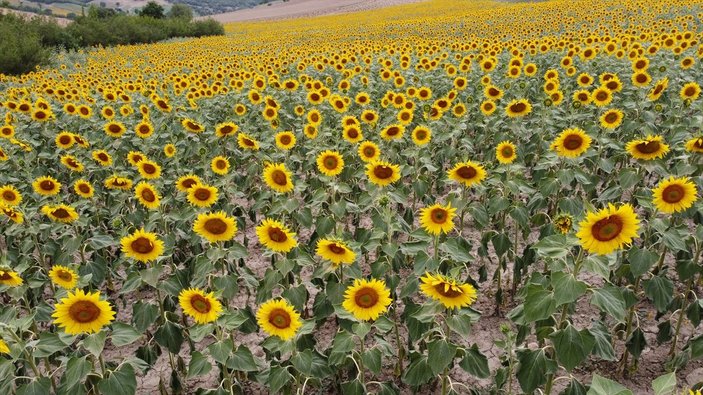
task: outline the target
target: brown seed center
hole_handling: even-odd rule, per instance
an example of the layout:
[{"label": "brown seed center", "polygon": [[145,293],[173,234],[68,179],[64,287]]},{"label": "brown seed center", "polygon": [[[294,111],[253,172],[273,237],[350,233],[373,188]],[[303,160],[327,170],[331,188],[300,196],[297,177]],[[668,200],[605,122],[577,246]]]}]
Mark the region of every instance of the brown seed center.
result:
[{"label": "brown seed center", "polygon": [[211,197],[211,193],[209,189],[203,188],[198,188],[194,193],[194,195],[197,199],[201,201],[205,201],[209,199]]},{"label": "brown seed center", "polygon": [[277,170],[272,171],[271,177],[273,180],[275,184],[283,186],[287,185],[287,177],[285,173],[281,170]]},{"label": "brown seed center", "polygon": [[7,190],[3,192],[3,199],[7,201],[14,201],[16,198],[16,196],[14,192],[9,190]]},{"label": "brown seed center", "polygon": [[142,169],[145,173],[149,174],[153,174],[156,173],[157,170],[155,166],[151,164],[146,163],[142,165]]},{"label": "brown seed center", "polygon": [[59,140],[62,145],[66,145],[70,143],[72,141],[71,136],[66,135],[62,135],[59,139]]},{"label": "brown seed center", "polygon": [[463,294],[464,293],[459,290],[454,288],[457,288],[453,286],[443,282],[441,282],[441,283],[434,286],[434,289],[440,294],[445,297],[450,298],[455,298]]},{"label": "brown seed center", "polygon": [[86,194],[90,193],[90,186],[86,184],[82,183],[83,184],[79,184],[78,187],[79,191]]},{"label": "brown seed center", "polygon": [[147,188],[142,191],[141,195],[144,200],[151,203],[156,201],[156,197],[154,193],[151,189]]},{"label": "brown seed center", "polygon": [[40,187],[42,190],[49,191],[53,190],[55,188],[55,184],[53,181],[49,180],[45,180],[40,183]]},{"label": "brown seed center", "polygon": [[73,278],[73,276],[68,271],[61,269],[56,272],[57,277],[58,277],[62,280],[68,282],[72,280]]},{"label": "brown seed center", "polygon": [[617,215],[614,215],[600,220],[594,224],[591,231],[593,237],[599,241],[604,242],[610,241],[618,236],[621,232],[623,228],[624,224],[622,218]]},{"label": "brown seed center", "polygon": [[222,161],[221,159],[216,161],[215,166],[217,169],[222,170],[226,169],[227,165],[227,164],[223,159]]},{"label": "brown seed center", "polygon": [[435,224],[441,224],[445,223],[448,219],[448,215],[447,210],[446,210],[442,208],[436,208],[432,210],[430,215],[432,220]]},{"label": "brown seed center", "polygon": [[685,196],[685,191],[683,187],[679,185],[669,185],[663,190],[662,194],[662,198],[666,203],[673,204],[680,202]]},{"label": "brown seed center", "polygon": [[576,150],[580,148],[583,144],[584,142],[582,137],[576,134],[569,134],[564,140],[563,144],[566,149],[571,150]]},{"label": "brown seed center", "polygon": [[69,309],[69,314],[73,320],[83,324],[83,323],[87,323],[92,322],[98,319],[100,315],[100,309],[93,302],[80,300],[74,303]]},{"label": "brown seed center", "polygon": [[334,170],[337,168],[338,162],[337,158],[333,156],[326,156],[323,160],[324,165],[326,169],[330,170]]},{"label": "brown seed center", "polygon": [[461,178],[466,179],[470,179],[474,178],[477,174],[477,173],[476,169],[470,166],[463,166],[458,169],[457,170],[456,172]]},{"label": "brown seed center", "polygon": [[394,173],[392,168],[388,166],[382,165],[378,165],[374,167],[373,172],[376,177],[380,179],[387,179],[392,177]]},{"label": "brown seed center", "polygon": [[269,313],[269,323],[279,329],[285,329],[289,327],[292,321],[290,316],[288,312],[282,309],[278,308],[273,310]]},{"label": "brown seed center", "polygon": [[228,226],[226,222],[219,218],[212,218],[205,221],[204,227],[208,232],[216,235],[220,235],[225,233],[228,229]]},{"label": "brown seed center", "polygon": [[280,243],[285,242],[287,239],[287,235],[281,229],[274,227],[270,227],[268,231],[268,235],[271,240],[275,242]]},{"label": "brown seed center", "polygon": [[346,249],[345,248],[340,246],[335,243],[333,243],[329,245],[328,248],[332,253],[340,255],[344,254],[346,251]]},{"label": "brown seed center", "polygon": [[292,140],[290,136],[288,135],[282,135],[279,140],[281,144],[286,145],[290,144]]},{"label": "brown seed center", "polygon": [[195,294],[190,298],[191,307],[201,314],[205,314],[209,313],[211,309],[211,305],[210,301],[206,298],[200,295]]},{"label": "brown seed center", "polygon": [[648,142],[643,142],[636,145],[635,148],[640,152],[646,154],[650,154],[658,152],[661,146],[661,144],[657,141],[646,141]]},{"label": "brown seed center", "polygon": [[510,158],[512,157],[514,152],[512,147],[508,146],[504,146],[501,150],[501,152],[502,156],[506,158]]},{"label": "brown seed center", "polygon": [[513,112],[518,114],[523,112],[526,111],[527,108],[525,104],[521,102],[514,104],[510,107]]},{"label": "brown seed center", "polygon": [[189,178],[187,178],[181,182],[181,184],[185,189],[189,189],[195,185],[197,183],[196,180]]},{"label": "brown seed center", "polygon": [[135,251],[141,254],[146,254],[150,253],[154,250],[155,246],[152,241],[145,237],[139,237],[131,243],[131,248]]},{"label": "brown seed center", "polygon": [[605,121],[610,124],[611,123],[613,123],[617,121],[618,117],[617,113],[611,112],[612,113],[608,113],[605,117]]},{"label": "brown seed center", "polygon": [[379,296],[375,289],[369,288],[362,288],[356,292],[355,297],[354,295],[355,300],[355,304],[364,308],[370,308],[374,306],[379,302]]},{"label": "brown seed center", "polygon": [[70,217],[70,216],[69,212],[65,209],[64,208],[60,208],[52,211],[53,216],[58,217],[56,218],[62,219]]}]

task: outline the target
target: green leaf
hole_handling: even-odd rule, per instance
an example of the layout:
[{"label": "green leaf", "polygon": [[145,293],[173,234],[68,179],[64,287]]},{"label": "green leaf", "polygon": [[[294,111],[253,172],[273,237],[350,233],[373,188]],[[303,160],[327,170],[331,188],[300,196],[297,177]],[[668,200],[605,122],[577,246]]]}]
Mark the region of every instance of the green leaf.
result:
[{"label": "green leaf", "polygon": [[101,354],[104,348],[107,335],[107,332],[103,331],[89,335],[84,339],[82,343],[84,348],[92,354],[97,357]]},{"label": "green leaf", "polygon": [[616,360],[615,352],[612,345],[611,336],[607,329],[602,322],[598,321],[593,324],[589,331],[594,338],[595,342],[593,349],[594,354],[605,360],[612,361]]},{"label": "green leaf", "polygon": [[470,348],[466,349],[466,354],[459,364],[461,368],[470,374],[479,378],[487,378],[490,374],[487,357],[481,353],[476,344],[475,344]]},{"label": "green leaf", "polygon": [[133,367],[129,364],[123,364],[119,369],[114,371],[106,378],[104,378],[98,382],[98,388],[100,393],[114,395],[131,395],[135,394],[137,385],[135,373]]},{"label": "green leaf", "polygon": [[408,368],[405,372],[402,378],[402,382],[410,386],[416,387],[426,383],[430,381],[434,376],[427,361],[428,361],[426,357],[421,357],[411,363]]},{"label": "green leaf", "polygon": [[121,347],[132,343],[138,339],[143,335],[131,326],[123,323],[118,322],[112,324],[112,329],[111,340],[114,345],[118,347]]},{"label": "green leaf", "polygon": [[607,284],[600,288],[594,290],[591,303],[598,307],[603,311],[607,313],[620,322],[623,322],[625,317],[625,302],[621,290],[618,288],[609,284]]},{"label": "green leaf", "polygon": [[305,349],[307,350],[295,354],[291,359],[291,362],[297,371],[298,371],[309,377],[322,378],[326,377],[332,374],[331,369],[327,366],[327,361],[316,352],[314,352],[310,349]]},{"label": "green leaf", "polygon": [[213,343],[208,346],[209,351],[214,360],[222,364],[226,363],[231,353],[232,353],[233,345],[232,339],[226,339],[226,340]]},{"label": "green leaf", "polygon": [[364,352],[362,356],[363,363],[365,368],[371,371],[376,374],[380,374],[382,366],[382,354],[380,348],[374,348]]},{"label": "green leaf", "polygon": [[16,394],[19,395],[45,395],[51,393],[51,380],[47,377],[42,377],[34,380],[18,388]]},{"label": "green leaf", "polygon": [[456,353],[457,347],[443,339],[432,342],[428,346],[428,364],[434,375],[437,375],[452,363]]},{"label": "green leaf", "polygon": [[503,233],[499,233],[494,235],[491,239],[494,248],[496,253],[499,257],[503,255],[508,252],[512,245],[511,241],[507,235]]},{"label": "green leaf", "polygon": [[652,385],[655,395],[670,395],[674,393],[677,387],[677,383],[676,374],[674,372],[667,374],[663,375],[653,380]]},{"label": "green leaf", "polygon": [[69,391],[82,384],[85,378],[92,368],[92,364],[87,361],[87,357],[73,357],[67,362],[66,369],[62,377],[61,384],[62,387]]},{"label": "green leaf", "polygon": [[628,252],[628,260],[630,263],[630,271],[634,277],[638,277],[645,273],[647,273],[652,266],[656,263],[659,258],[657,254],[644,248],[640,248],[636,246],[632,246]]},{"label": "green leaf", "polygon": [[115,240],[111,236],[107,235],[94,235],[86,242],[96,251],[112,246],[116,244]]},{"label": "green leaf", "polygon": [[294,377],[288,372],[287,368],[278,366],[276,367],[271,367],[268,379],[268,383],[271,393],[279,393],[284,386],[290,382]]},{"label": "green leaf", "polygon": [[660,276],[655,276],[644,282],[644,288],[646,296],[652,300],[658,312],[665,312],[668,306],[671,302],[673,300],[674,286],[673,282],[668,278]]},{"label": "green leaf", "polygon": [[551,283],[554,290],[554,297],[556,306],[560,306],[563,304],[574,302],[587,291],[588,287],[587,284],[576,279],[572,274],[563,272],[553,272],[551,278]]},{"label": "green leaf", "polygon": [[577,240],[576,237],[559,234],[555,234],[541,239],[531,247],[536,250],[537,254],[542,257],[547,257],[555,259],[561,259],[565,257],[569,254],[572,247],[576,245]]},{"label": "green leaf", "polygon": [[345,331],[340,331],[335,337],[332,345],[332,349],[329,356],[329,363],[333,365],[337,365],[341,364],[355,347],[354,338],[351,334]]},{"label": "green leaf", "polygon": [[138,332],[144,332],[154,323],[157,318],[159,314],[158,306],[148,303],[139,301],[134,304],[133,309],[132,322],[135,326]]},{"label": "green leaf", "polygon": [[551,338],[556,354],[557,359],[562,366],[569,372],[585,360],[590,353],[594,345],[595,340],[591,334],[586,330],[578,331],[572,325],[568,325],[567,327],[552,334]]},{"label": "green leaf", "polygon": [[460,237],[447,238],[447,240],[440,245],[440,250],[447,253],[451,259],[457,262],[463,263],[467,263],[473,261],[473,257],[471,253],[471,245],[464,239]]},{"label": "green leaf", "polygon": [[594,374],[590,388],[587,393],[587,395],[633,395],[632,391],[623,386],[618,383],[600,376],[598,374]]},{"label": "green leaf", "polygon": [[70,344],[63,341],[57,333],[42,332],[39,337],[36,347],[33,353],[33,357],[40,358],[47,357],[58,351],[65,349]]},{"label": "green leaf", "polygon": [[626,345],[627,350],[632,354],[635,359],[639,359],[640,356],[647,344],[643,331],[638,327],[632,333],[629,339],[627,340]]},{"label": "green leaf", "polygon": [[547,358],[543,349],[533,350],[524,349],[517,352],[517,357],[519,364],[516,374],[521,388],[525,393],[531,393],[546,382],[547,374],[555,370],[555,363]]},{"label": "green leaf", "polygon": [[201,352],[195,351],[191,355],[191,359],[188,366],[188,372],[186,378],[187,379],[207,374],[211,371],[212,365],[208,359]]},{"label": "green leaf", "polygon": [[572,378],[569,383],[565,390],[559,395],[586,395],[587,391],[586,389],[581,382],[579,382],[576,378]]},{"label": "green leaf", "polygon": [[529,284],[527,290],[527,295],[524,302],[524,317],[527,322],[533,322],[545,319],[552,315],[556,309],[556,303],[554,293],[537,284]]},{"label": "green leaf", "polygon": [[178,354],[184,339],[181,328],[180,326],[170,321],[166,321],[154,334],[154,338],[157,342],[160,345],[167,348],[172,354]]},{"label": "green leaf", "polygon": [[451,330],[465,338],[469,337],[471,333],[472,320],[470,316],[463,314],[454,314],[447,319],[447,324]]},{"label": "green leaf", "polygon": [[342,395],[365,395],[366,391],[363,384],[358,380],[354,380],[342,383],[341,384]]},{"label": "green leaf", "polygon": [[246,346],[240,345],[234,353],[227,362],[227,367],[228,367],[236,371],[242,371],[247,372],[256,371],[260,370],[253,355],[250,350]]}]

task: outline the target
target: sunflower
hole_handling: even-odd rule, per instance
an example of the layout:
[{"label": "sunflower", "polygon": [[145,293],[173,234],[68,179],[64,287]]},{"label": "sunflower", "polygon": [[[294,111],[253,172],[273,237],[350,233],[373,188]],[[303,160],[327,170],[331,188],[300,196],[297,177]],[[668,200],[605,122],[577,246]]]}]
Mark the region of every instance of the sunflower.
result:
[{"label": "sunflower", "polygon": [[398,124],[396,125],[391,125],[383,129],[380,134],[383,139],[388,141],[401,139],[405,132],[405,126]]},{"label": "sunflower", "polygon": [[60,159],[61,164],[62,164],[66,167],[72,171],[77,172],[82,172],[85,168],[84,166],[75,156],[71,155],[63,155]]},{"label": "sunflower", "polygon": [[449,233],[454,227],[453,219],[457,208],[452,208],[450,204],[443,206],[439,204],[434,204],[434,205],[421,209],[420,214],[420,219],[419,221],[424,230],[428,233],[436,236],[441,234],[442,232]]},{"label": "sunflower", "polygon": [[46,122],[52,119],[54,115],[50,110],[48,110],[39,108],[32,111],[31,116],[32,119],[39,122]]},{"label": "sunflower", "polygon": [[100,300],[100,291],[85,293],[82,289],[77,289],[74,294],[68,290],[68,296],[61,299],[59,303],[55,305],[55,310],[52,315],[55,324],[64,329],[65,332],[70,335],[77,335],[83,333],[95,333],[100,331],[103,326],[107,325],[114,320],[115,314],[109,302]]},{"label": "sunflower", "polygon": [[600,119],[600,123],[603,128],[610,129],[614,129],[618,127],[622,122],[624,116],[622,111],[615,109],[610,109],[601,115]]},{"label": "sunflower", "polygon": [[226,123],[221,123],[217,125],[215,129],[216,131],[216,136],[220,138],[231,136],[235,135],[239,129],[238,125],[231,122],[224,122]]},{"label": "sunflower", "polygon": [[166,157],[171,158],[176,155],[176,148],[174,144],[169,143],[164,146],[163,151]]},{"label": "sunflower", "polygon": [[107,178],[104,182],[104,186],[109,189],[120,190],[128,191],[132,189],[133,183],[131,179],[124,177],[114,175]]},{"label": "sunflower", "polygon": [[140,162],[147,159],[146,155],[144,153],[137,151],[130,151],[127,155],[127,160],[131,165],[136,167]]},{"label": "sunflower", "polygon": [[650,160],[661,158],[669,151],[669,146],[663,142],[662,136],[656,135],[649,135],[643,139],[636,139],[627,143],[625,148],[633,158],[637,159]]},{"label": "sunflower", "polygon": [[446,308],[453,309],[467,307],[475,302],[477,295],[477,291],[471,284],[457,284],[457,281],[438,273],[434,275],[427,273],[421,278],[422,284],[420,284],[420,290],[429,297],[440,302]]},{"label": "sunflower", "polygon": [[585,133],[582,129],[577,128],[565,129],[550,145],[550,148],[556,152],[558,156],[570,158],[575,158],[581,155],[591,146],[592,138]]},{"label": "sunflower", "polygon": [[318,155],[316,160],[318,169],[321,173],[327,176],[333,177],[339,175],[342,171],[344,167],[344,161],[340,153],[335,151],[326,150]]},{"label": "sunflower", "polygon": [[573,102],[577,102],[584,106],[590,103],[592,99],[591,97],[591,93],[587,90],[578,90],[573,93],[572,98]]},{"label": "sunflower", "polygon": [[687,141],[685,146],[687,151],[692,152],[703,153],[703,136],[699,137],[693,138]]},{"label": "sunflower", "polygon": [[75,143],[72,133],[64,131],[65,132],[60,132],[55,138],[55,143],[59,148],[64,149],[68,149],[72,147]]},{"label": "sunflower", "polygon": [[553,223],[554,225],[560,233],[565,234],[569,233],[571,231],[573,224],[573,217],[568,214],[559,214],[554,218]]},{"label": "sunflower", "polygon": [[659,99],[668,86],[669,81],[667,76],[655,83],[654,87],[648,92],[647,98],[651,101],[655,101]]},{"label": "sunflower", "polygon": [[475,184],[480,184],[486,177],[486,171],[481,164],[471,161],[458,163],[446,173],[450,179],[460,183],[467,187],[469,187]]},{"label": "sunflower", "polygon": [[579,225],[579,230],[576,235],[578,237],[583,248],[589,252],[601,255],[605,255],[622,248],[626,245],[630,244],[634,238],[638,236],[639,220],[632,206],[628,204],[624,204],[616,208],[613,204],[609,204],[607,208],[602,209],[597,212],[588,212],[585,219]]},{"label": "sunflower", "polygon": [[126,256],[134,259],[140,262],[148,262],[157,259],[164,251],[164,244],[155,233],[147,232],[143,228],[136,231],[130,235],[126,236],[121,239],[121,250]]},{"label": "sunflower", "polygon": [[240,148],[247,150],[258,150],[259,148],[259,143],[254,139],[250,136],[244,133],[239,133],[238,136],[238,144]]},{"label": "sunflower", "polygon": [[126,128],[122,122],[111,121],[105,125],[103,129],[106,134],[111,137],[118,138],[122,136],[126,132]]},{"label": "sunflower", "polygon": [[157,209],[160,205],[160,201],[161,197],[155,187],[146,181],[142,181],[136,185],[134,192],[136,197],[141,205],[148,209]]},{"label": "sunflower", "polygon": [[96,162],[101,166],[106,167],[112,164],[113,160],[111,156],[107,151],[103,150],[96,150],[91,153],[91,155]]},{"label": "sunflower", "polygon": [[79,179],[73,184],[73,188],[76,194],[86,199],[90,198],[94,196],[94,189],[90,182],[84,179]]},{"label": "sunflower", "polygon": [[512,118],[525,116],[531,112],[532,107],[528,100],[524,99],[520,99],[518,100],[514,100],[509,103],[506,107],[505,111],[508,116]]},{"label": "sunflower", "polygon": [[417,126],[412,132],[411,136],[414,143],[418,146],[423,146],[429,143],[432,135],[432,131],[428,127],[424,126]]},{"label": "sunflower", "polygon": [[682,100],[687,100],[694,101],[698,99],[701,93],[701,89],[698,83],[694,82],[689,82],[684,85],[681,89],[679,95]]},{"label": "sunflower", "polygon": [[633,86],[640,87],[645,87],[649,85],[651,83],[652,79],[650,74],[646,71],[639,71],[632,74],[631,81],[633,85]]},{"label": "sunflower", "polygon": [[296,238],[296,234],[292,232],[280,222],[270,219],[265,219],[256,229],[256,233],[260,243],[264,245],[267,248],[275,252],[287,253],[298,245]]},{"label": "sunflower", "polygon": [[323,118],[319,111],[315,109],[313,109],[308,113],[306,118],[309,124],[311,124],[315,126],[319,126],[322,122]]},{"label": "sunflower", "polygon": [[188,190],[187,201],[194,206],[199,207],[209,207],[213,205],[218,199],[218,189],[215,187],[200,183],[195,185]]},{"label": "sunflower", "polygon": [[217,156],[212,159],[210,166],[213,172],[219,175],[224,175],[228,174],[230,167],[230,163],[228,159],[222,156]]},{"label": "sunflower", "polygon": [[306,137],[310,139],[315,139],[318,135],[318,130],[316,126],[311,124],[306,124],[303,131]]},{"label": "sunflower", "polygon": [[211,243],[214,243],[220,241],[227,241],[232,239],[237,231],[237,225],[235,219],[227,216],[224,212],[220,211],[221,212],[207,213],[203,213],[199,214],[193,226],[193,230],[199,235]]},{"label": "sunflower", "polygon": [[9,160],[9,156],[0,148],[0,161],[5,161]]},{"label": "sunflower", "polygon": [[201,133],[205,131],[205,127],[202,125],[191,119],[186,118],[188,119],[183,119],[181,122],[182,126],[188,131],[192,133]]},{"label": "sunflower", "polygon": [[371,125],[375,124],[378,121],[379,117],[377,112],[373,110],[369,109],[362,112],[360,117],[362,122]]},{"label": "sunflower", "polygon": [[90,143],[83,137],[77,134],[72,134],[72,137],[75,143],[80,146],[84,148],[88,148],[90,145]]},{"label": "sunflower", "polygon": [[511,142],[506,140],[498,144],[496,148],[496,156],[499,162],[503,164],[509,164],[513,162],[517,157],[516,150],[516,146]]},{"label": "sunflower", "polygon": [[363,133],[358,125],[348,125],[343,128],[342,135],[343,139],[351,143],[356,143],[363,140]]},{"label": "sunflower", "polygon": [[278,164],[268,163],[264,169],[263,176],[264,180],[269,187],[280,193],[286,193],[293,190],[294,186],[291,180],[291,173],[287,169],[284,164]]},{"label": "sunflower", "polygon": [[5,185],[0,188],[0,206],[14,207],[20,204],[23,200],[22,196],[18,190],[12,185]]},{"label": "sunflower", "polygon": [[612,92],[608,88],[601,86],[593,91],[591,95],[591,101],[598,107],[603,107],[611,103],[613,98]]},{"label": "sunflower", "polygon": [[74,208],[70,206],[62,204],[58,204],[60,205],[52,206],[46,205],[41,208],[41,212],[47,216],[54,221],[59,222],[65,223],[69,223],[73,222],[79,218],[78,214]]},{"label": "sunflower", "polygon": [[23,280],[16,271],[11,270],[2,268],[0,268],[0,284],[5,285],[11,287],[15,287],[19,286],[23,284]]},{"label": "sunflower", "polygon": [[692,206],[697,200],[697,189],[695,184],[687,177],[675,178],[672,176],[668,179],[662,180],[653,191],[653,202],[659,211],[669,214],[686,210]]},{"label": "sunflower", "polygon": [[0,203],[0,214],[4,214],[5,215],[14,222],[18,224],[20,224],[24,222],[24,217],[22,213],[11,207],[4,206]]},{"label": "sunflower", "polygon": [[480,109],[484,116],[489,116],[494,113],[497,107],[494,101],[490,100],[486,100],[481,103]]},{"label": "sunflower", "polygon": [[10,354],[10,350],[6,342],[0,338],[0,353]]},{"label": "sunflower", "polygon": [[256,314],[257,322],[262,329],[268,334],[272,336],[276,336],[285,341],[295,336],[298,330],[302,325],[300,314],[296,312],[293,306],[284,299],[272,299],[262,304]]},{"label": "sunflower", "polygon": [[32,185],[35,192],[43,196],[52,196],[60,193],[61,183],[57,181],[57,180],[50,176],[43,176],[35,179]]},{"label": "sunflower", "polygon": [[356,258],[356,254],[343,242],[333,239],[320,239],[317,244],[316,254],[324,259],[331,261],[336,266],[343,264],[351,265]]},{"label": "sunflower", "polygon": [[189,174],[179,178],[176,182],[176,188],[182,192],[186,192],[194,186],[200,184],[201,184],[201,179],[197,176],[193,174]]},{"label": "sunflower", "polygon": [[370,181],[374,184],[382,187],[387,186],[399,180],[400,178],[400,166],[387,162],[375,160],[366,164],[366,174]]},{"label": "sunflower", "polygon": [[154,179],[158,179],[161,175],[161,168],[156,162],[149,160],[145,159],[137,163],[137,168],[139,172],[142,177],[149,180]]},{"label": "sunflower", "polygon": [[52,282],[57,285],[65,289],[70,290],[75,289],[79,277],[77,273],[73,270],[67,267],[59,265],[54,265],[50,271],[49,276]]},{"label": "sunflower", "polygon": [[357,319],[362,321],[375,320],[382,314],[386,312],[392,301],[390,297],[390,292],[383,280],[371,279],[372,280],[359,279],[355,279],[353,284],[346,289],[345,294],[345,298],[342,307]]},{"label": "sunflower", "polygon": [[276,134],[275,138],[276,146],[280,149],[284,150],[288,150],[292,149],[295,145],[297,140],[296,139],[295,134],[290,131],[284,131]]},{"label": "sunflower", "polygon": [[217,320],[223,309],[221,304],[215,297],[213,292],[207,293],[202,290],[194,288],[184,289],[178,295],[179,303],[185,314],[191,317],[199,324],[205,324]]},{"label": "sunflower", "polygon": [[362,161],[367,162],[372,162],[377,160],[380,156],[381,152],[379,147],[374,143],[370,141],[363,141],[359,146],[358,150],[358,154]]},{"label": "sunflower", "polygon": [[135,132],[137,136],[143,139],[145,139],[151,136],[154,132],[154,128],[152,124],[147,120],[145,120],[141,122],[135,127]]}]

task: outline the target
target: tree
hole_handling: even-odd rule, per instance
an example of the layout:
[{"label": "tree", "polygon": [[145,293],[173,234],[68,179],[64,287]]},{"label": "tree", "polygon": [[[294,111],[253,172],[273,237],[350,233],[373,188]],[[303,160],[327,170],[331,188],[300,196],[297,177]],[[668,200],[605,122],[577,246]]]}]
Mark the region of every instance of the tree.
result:
[{"label": "tree", "polygon": [[182,3],[177,3],[172,6],[168,14],[169,18],[177,18],[182,19],[187,21],[191,21],[193,17],[193,12],[191,8],[187,5]]},{"label": "tree", "polygon": [[144,6],[140,11],[138,15],[145,17],[151,17],[156,19],[160,19],[164,18],[164,8],[160,5],[153,1],[151,1]]}]

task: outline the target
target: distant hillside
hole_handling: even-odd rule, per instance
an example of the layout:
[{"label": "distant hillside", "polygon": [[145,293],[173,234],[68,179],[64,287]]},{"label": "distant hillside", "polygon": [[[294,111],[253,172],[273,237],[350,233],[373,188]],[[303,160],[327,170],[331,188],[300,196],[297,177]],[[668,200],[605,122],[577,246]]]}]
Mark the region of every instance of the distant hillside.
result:
[{"label": "distant hillside", "polygon": [[[5,7],[23,11],[51,15],[70,17],[81,15],[82,7],[93,5],[121,10],[127,12],[133,12],[143,7],[149,0],[27,0],[0,0],[0,7]],[[274,2],[276,0],[154,0],[168,8],[170,4],[181,3],[187,4],[199,15],[210,15],[250,8],[262,4]]]}]

